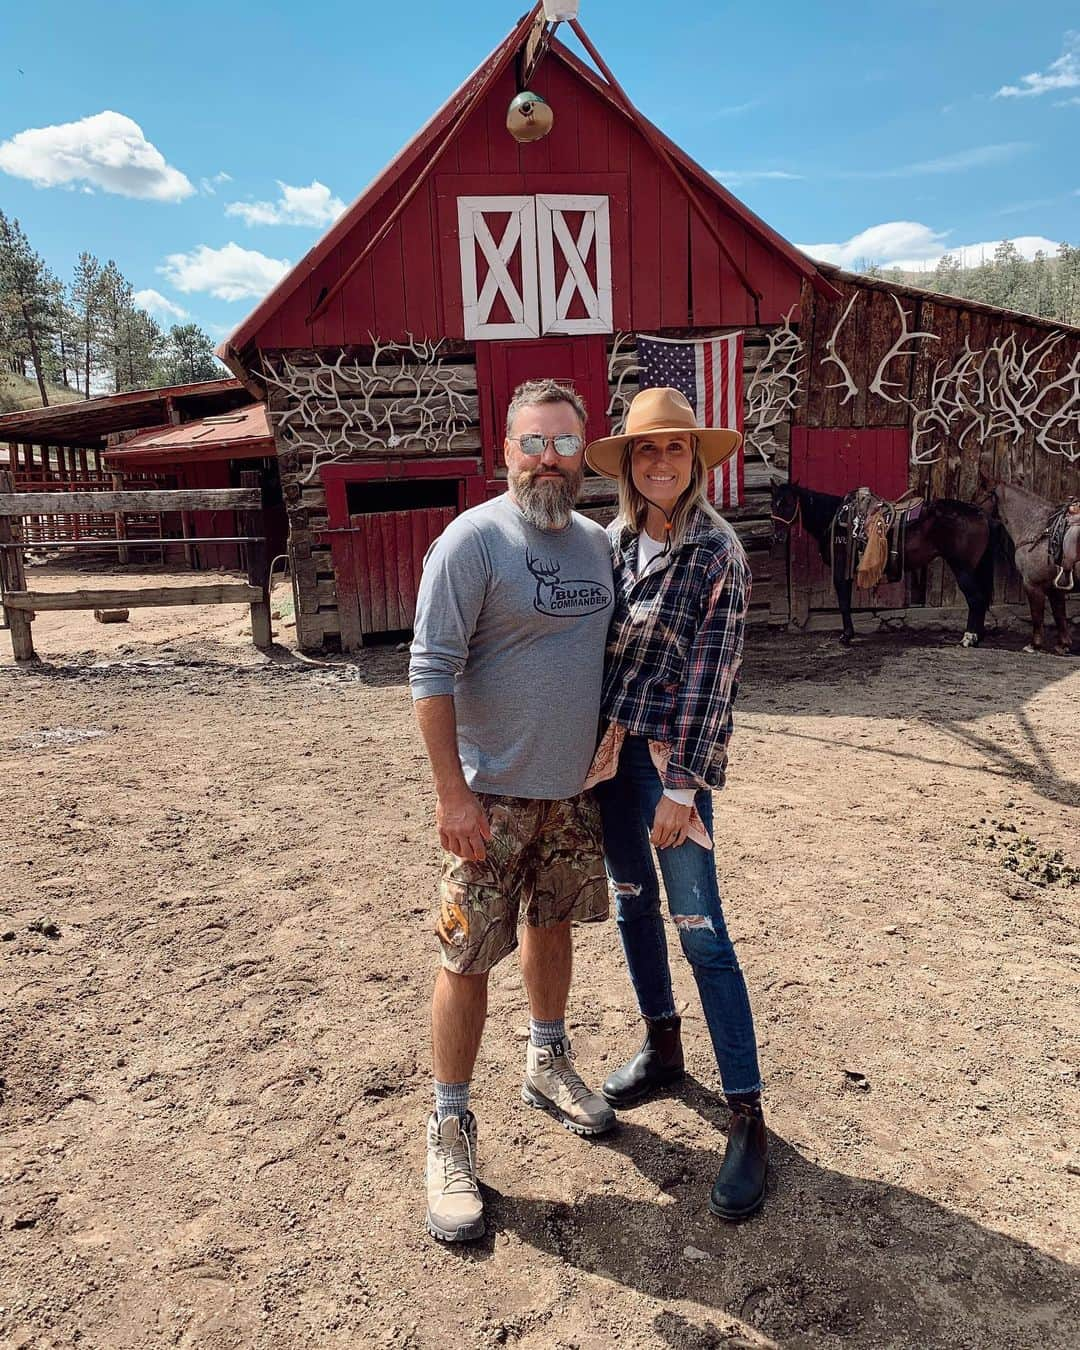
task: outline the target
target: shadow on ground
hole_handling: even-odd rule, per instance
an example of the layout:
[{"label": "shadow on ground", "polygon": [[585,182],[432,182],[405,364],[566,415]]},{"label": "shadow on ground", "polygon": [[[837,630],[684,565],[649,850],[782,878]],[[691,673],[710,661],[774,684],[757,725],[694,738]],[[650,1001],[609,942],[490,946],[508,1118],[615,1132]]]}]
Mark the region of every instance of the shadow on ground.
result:
[{"label": "shadow on ground", "polygon": [[716,1148],[701,1148],[675,1138],[662,1138],[626,1116],[604,1146],[618,1152],[660,1190],[662,1199],[635,1202],[624,1195],[587,1194],[578,1204],[554,1203],[488,1192],[492,1226],[585,1272],[667,1302],[687,1300],[715,1309],[721,1321],[714,1336],[670,1310],[652,1323],[658,1343],[689,1350],[740,1343],[738,1331],[750,1328],[783,1346],[833,1344],[874,1347],[1072,1347],[1080,1309],[1080,1271],[912,1191],[818,1166],[791,1144],[774,1135],[770,1194],[765,1211],[743,1225],[726,1225],[707,1214],[706,1199],[718,1162],[726,1111],[702,1085],[691,1078],[678,1095],[699,1114]]}]

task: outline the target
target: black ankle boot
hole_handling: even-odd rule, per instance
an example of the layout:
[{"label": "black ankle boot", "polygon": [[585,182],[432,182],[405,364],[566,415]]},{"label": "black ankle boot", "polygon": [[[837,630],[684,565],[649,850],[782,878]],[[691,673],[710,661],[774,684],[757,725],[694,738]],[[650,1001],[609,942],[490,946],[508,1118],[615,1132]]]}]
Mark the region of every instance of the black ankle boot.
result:
[{"label": "black ankle boot", "polygon": [[743,1219],[755,1213],[764,1202],[769,1148],[767,1130],[758,1104],[728,1104],[732,1106],[732,1116],[724,1159],[711,1192],[709,1208],[713,1214],[728,1220]]},{"label": "black ankle boot", "polygon": [[639,1102],[655,1090],[679,1080],[686,1074],[680,1035],[681,1018],[675,1017],[654,1020],[646,1019],[646,1036],[640,1050],[628,1061],[612,1073],[603,1084],[601,1092],[610,1105],[617,1108],[629,1106]]}]

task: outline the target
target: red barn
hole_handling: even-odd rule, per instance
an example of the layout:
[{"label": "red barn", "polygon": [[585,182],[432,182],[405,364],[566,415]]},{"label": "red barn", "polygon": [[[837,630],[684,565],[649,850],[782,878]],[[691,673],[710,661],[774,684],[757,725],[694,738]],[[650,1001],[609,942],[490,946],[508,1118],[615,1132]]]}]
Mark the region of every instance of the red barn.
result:
[{"label": "red barn", "polygon": [[[577,60],[535,13],[525,18],[224,345],[219,354],[268,404],[290,519],[299,636],[303,645],[357,647],[365,634],[409,627],[419,567],[425,548],[453,513],[503,489],[502,428],[510,393],[521,380],[542,375],[573,381],[589,405],[589,435],[602,435],[634,386],[631,356],[634,333],[686,336],[741,330],[750,364],[770,328],[797,318],[804,283],[835,294],[808,259],[768,227],[635,111],[615,84]],[[554,130],[542,140],[520,145],[505,130],[507,107],[525,79],[555,110]],[[764,464],[746,490],[765,545]]]},{"label": "red barn", "polygon": [[[696,342],[737,334],[731,398],[741,407],[746,446],[743,469],[724,507],[750,554],[755,579],[752,617],[804,624],[814,610],[834,608],[830,584],[814,552],[798,539],[789,557],[770,554],[769,479],[777,470],[834,491],[864,484],[889,497],[914,486],[935,496],[970,496],[981,464],[1058,498],[1075,489],[1080,449],[1080,330],[818,267],[746,208],[635,109],[579,25],[574,26],[596,69],[559,44],[537,5],[220,349],[219,355],[267,407],[288,515],[299,641],[306,647],[359,648],[365,636],[410,628],[422,555],[453,514],[503,489],[502,442],[506,406],[517,383],[540,375],[573,381],[589,407],[589,436],[603,435],[619,422],[641,376],[648,340]],[[863,607],[948,606],[957,598],[952,579],[939,566],[858,601]],[[554,109],[554,128],[545,138],[521,145],[505,129],[508,105],[526,87]],[[583,510],[610,515],[611,485],[591,478]]]}]

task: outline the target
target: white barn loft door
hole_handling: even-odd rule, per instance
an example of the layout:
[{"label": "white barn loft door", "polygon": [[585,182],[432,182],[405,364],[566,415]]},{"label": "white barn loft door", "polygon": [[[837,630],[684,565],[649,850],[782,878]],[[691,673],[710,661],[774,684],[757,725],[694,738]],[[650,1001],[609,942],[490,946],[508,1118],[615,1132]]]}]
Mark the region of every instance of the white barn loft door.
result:
[{"label": "white barn loft door", "polygon": [[[533,196],[460,197],[457,202],[465,338],[470,339],[534,338],[547,334],[588,334],[613,332],[612,279],[609,200],[607,196],[544,194]],[[578,217],[573,229],[567,217]],[[492,318],[500,299],[500,314]]]},{"label": "white barn loft door", "polygon": [[[532,196],[489,196],[458,198],[458,216],[465,337],[470,338],[534,338],[540,336],[535,208]],[[490,320],[497,298],[501,297],[510,316],[510,322]],[[494,220],[510,213],[497,241],[492,231]],[[510,270],[517,254],[522,286],[516,284]],[[478,268],[477,251],[481,255],[484,272]]]},{"label": "white barn loft door", "polygon": [[[608,333],[612,331],[612,306],[609,204],[607,196],[549,195],[537,195],[536,205],[540,282],[541,319],[544,332],[569,334]],[[581,215],[576,236],[572,232],[566,217],[572,214]],[[585,313],[575,317],[568,317],[576,296]],[[564,262],[566,268],[561,284],[557,284],[557,260]]]}]

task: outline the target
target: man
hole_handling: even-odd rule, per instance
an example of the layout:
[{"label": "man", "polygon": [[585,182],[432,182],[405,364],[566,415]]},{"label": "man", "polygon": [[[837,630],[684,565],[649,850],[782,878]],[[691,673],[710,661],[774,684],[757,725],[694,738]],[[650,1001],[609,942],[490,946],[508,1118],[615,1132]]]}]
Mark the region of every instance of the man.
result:
[{"label": "man", "polygon": [[610,550],[603,528],[572,510],[583,480],[584,407],[577,394],[549,379],[519,386],[508,409],[504,454],[510,491],[455,518],[426,557],[417,606],[409,679],[418,722],[429,754],[437,797],[436,820],[444,852],[437,931],[443,953],[431,1010],[436,1107],[427,1129],[427,1226],[434,1237],[448,1241],[473,1240],[485,1232],[482,1202],[476,1179],[476,1120],[469,1108],[469,1086],[486,1016],[488,971],[518,945],[530,1010],[530,1033],[522,1097],[582,1136],[598,1135],[615,1125],[614,1112],[575,1071],[564,1019],[572,965],[571,922],[606,918],[608,898],[597,809],[582,789],[595,745],[606,636],[612,601]]}]

